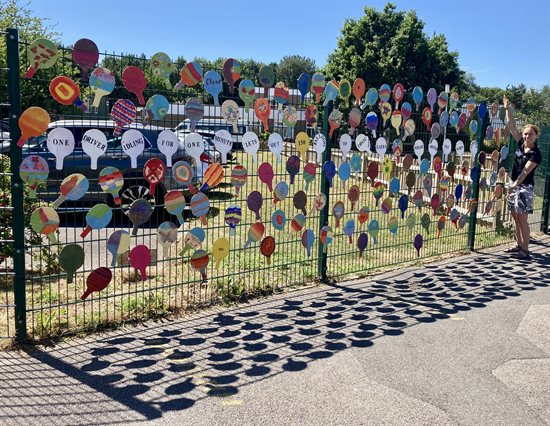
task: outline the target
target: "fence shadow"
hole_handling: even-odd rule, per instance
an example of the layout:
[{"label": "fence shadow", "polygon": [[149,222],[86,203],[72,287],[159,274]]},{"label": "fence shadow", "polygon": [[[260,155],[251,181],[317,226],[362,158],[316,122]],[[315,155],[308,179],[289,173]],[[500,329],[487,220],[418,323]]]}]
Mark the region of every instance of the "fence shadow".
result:
[{"label": "fence shadow", "polygon": [[[186,319],[149,324],[69,343],[50,349],[27,348],[24,359],[13,353],[0,358],[5,371],[1,394],[9,393],[10,398],[2,398],[0,404],[0,421],[42,422],[47,414],[58,424],[138,422],[162,417],[163,412],[188,409],[206,398],[232,399],[243,386],[281,374],[305,370],[312,361],[330,357],[349,348],[369,348],[381,337],[401,335],[415,325],[442,320],[464,311],[483,308],[492,301],[516,297],[525,292],[550,286],[548,238],[533,246],[533,256],[528,265],[494,249],[441,263],[389,273],[373,279],[312,288],[293,294],[280,295],[220,312],[203,312]],[[24,396],[41,394],[40,404],[22,404]]]}]

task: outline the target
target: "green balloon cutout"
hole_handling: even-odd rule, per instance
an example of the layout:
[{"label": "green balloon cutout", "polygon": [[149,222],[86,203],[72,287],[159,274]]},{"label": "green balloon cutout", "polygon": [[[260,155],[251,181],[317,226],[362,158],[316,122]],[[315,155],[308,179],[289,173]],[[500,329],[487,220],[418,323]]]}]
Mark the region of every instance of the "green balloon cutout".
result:
[{"label": "green balloon cutout", "polygon": [[84,264],[84,249],[80,245],[74,244],[69,244],[63,248],[59,254],[59,264],[62,269],[67,273],[67,284],[73,283],[74,273]]}]

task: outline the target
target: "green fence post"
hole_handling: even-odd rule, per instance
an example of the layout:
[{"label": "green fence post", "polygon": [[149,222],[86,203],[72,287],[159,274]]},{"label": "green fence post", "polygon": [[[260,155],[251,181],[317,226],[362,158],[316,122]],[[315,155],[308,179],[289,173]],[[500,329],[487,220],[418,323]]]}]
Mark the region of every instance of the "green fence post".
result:
[{"label": "green fence post", "polygon": [[21,114],[21,109],[19,49],[18,29],[8,29],[6,34],[8,79],[9,115],[9,120],[11,144],[10,149],[11,181],[11,199],[13,210],[13,220],[12,225],[14,244],[14,253],[13,257],[14,267],[14,289],[16,341],[24,340],[27,336],[26,311],[25,276],[25,245],[24,228],[23,183],[19,174],[19,168],[22,157],[21,149],[15,145],[20,136],[20,130],[18,124],[18,120]]},{"label": "green fence post", "polygon": [[[479,171],[472,182],[472,198],[479,202],[479,185],[481,173],[481,166],[478,161],[479,152],[483,149],[484,135],[485,137],[486,130],[489,124],[489,114],[487,110],[487,105],[483,101],[477,111],[481,108],[485,109],[485,114],[483,118],[483,122],[479,123],[476,140],[478,144],[478,153],[475,158],[471,158],[472,168],[477,167]],[[470,210],[468,237],[468,249],[472,252],[475,248],[475,240],[477,220],[477,214],[478,206],[476,206],[471,212]]]},{"label": "green fence post", "polygon": [[[323,168],[321,168],[321,185],[320,189],[326,198],[326,204],[320,213],[319,226],[318,236],[320,234],[322,227],[328,225],[329,209],[329,200],[330,190]],[[331,159],[332,140],[328,135],[329,124],[328,123],[328,117],[332,110],[333,106],[332,100],[323,111],[323,119],[322,132],[327,140],[327,145],[322,158],[322,164]],[[323,251],[323,245],[319,238],[318,247],[318,277],[320,281],[327,281],[327,264],[328,254]]]}]

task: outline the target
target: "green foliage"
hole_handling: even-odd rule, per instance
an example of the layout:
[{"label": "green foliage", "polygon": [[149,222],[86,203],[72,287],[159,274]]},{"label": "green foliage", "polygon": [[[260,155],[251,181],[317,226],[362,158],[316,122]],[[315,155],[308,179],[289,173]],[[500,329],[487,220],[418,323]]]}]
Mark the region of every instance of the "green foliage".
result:
[{"label": "green foliage", "polygon": [[330,55],[324,71],[327,78],[334,79],[348,78],[351,82],[357,77],[362,77],[369,87],[379,87],[386,82],[390,84],[400,82],[409,90],[418,85],[424,88],[435,87],[439,92],[447,84],[457,88],[462,88],[464,73],[459,69],[457,52],[449,52],[445,36],[436,34],[430,38],[424,32],[424,22],[419,19],[413,10],[406,12],[402,11],[396,12],[394,4],[388,3],[380,13],[373,7],[364,7],[365,15],[358,20],[347,19],[343,27],[335,51]]},{"label": "green foliage", "polygon": [[[27,190],[25,190],[24,197],[24,221],[25,227],[28,231],[25,234],[26,245],[39,244],[42,240],[40,235],[36,234],[30,227],[30,217],[32,213],[40,204],[36,199],[29,199]],[[13,221],[13,214],[12,210],[0,209],[0,240],[13,240],[13,235],[12,227]],[[7,175],[0,175],[0,207],[6,207],[11,206],[11,177]],[[8,243],[0,242],[0,264],[7,258],[13,256],[13,243]],[[10,173],[10,158],[4,155],[0,155],[0,173]]]},{"label": "green foliage", "polygon": [[316,64],[313,59],[298,55],[290,55],[288,56],[284,56],[279,63],[277,69],[277,80],[286,82],[289,88],[297,88],[297,80],[300,75],[305,72],[309,73],[311,76],[316,70]]}]

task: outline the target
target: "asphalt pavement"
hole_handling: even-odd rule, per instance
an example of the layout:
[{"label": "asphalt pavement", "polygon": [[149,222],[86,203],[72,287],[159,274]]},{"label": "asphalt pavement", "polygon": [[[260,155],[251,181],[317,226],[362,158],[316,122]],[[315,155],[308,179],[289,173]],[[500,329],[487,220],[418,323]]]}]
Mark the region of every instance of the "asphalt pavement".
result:
[{"label": "asphalt pavement", "polygon": [[141,423],[211,425],[319,425],[323,424],[368,425],[550,425],[550,236],[535,240],[531,262],[517,261],[499,247],[422,266],[403,269],[360,280],[306,288],[253,301],[234,307],[219,307],[172,320],[155,321],[70,340],[47,347],[27,347],[0,353],[0,424],[137,424]]}]

